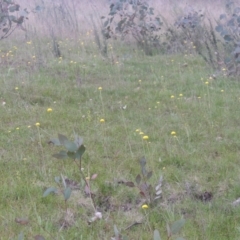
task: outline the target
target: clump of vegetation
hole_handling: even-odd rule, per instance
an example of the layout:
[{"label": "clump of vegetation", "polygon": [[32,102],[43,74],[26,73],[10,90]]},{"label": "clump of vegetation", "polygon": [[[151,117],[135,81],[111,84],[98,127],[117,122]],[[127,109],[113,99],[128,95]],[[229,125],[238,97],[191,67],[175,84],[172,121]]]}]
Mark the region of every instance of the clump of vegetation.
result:
[{"label": "clump of vegetation", "polygon": [[220,15],[219,20],[216,22],[218,23],[215,29],[220,35],[224,42],[224,63],[226,66],[228,70],[228,74],[231,75],[239,75],[240,73],[240,30],[239,26],[240,22],[240,7],[235,4],[234,2],[230,1],[228,1],[226,5],[226,11],[225,13]]},{"label": "clump of vegetation", "polygon": [[[201,40],[202,24],[204,16],[201,11],[198,11],[191,7],[187,7],[181,15],[176,18],[174,23],[173,26],[170,22],[166,22],[166,29],[164,33],[165,39],[163,43],[166,49],[166,53],[177,53],[181,52],[183,53],[185,52],[188,45],[189,43],[192,47],[197,43],[195,42]],[[187,52],[191,53],[196,51],[194,50],[196,49],[191,49],[189,48]],[[191,45],[190,43],[195,43],[193,44]]]},{"label": "clump of vegetation", "polygon": [[[81,180],[85,183],[84,190],[86,195],[89,196],[92,202],[93,209],[94,211],[94,215],[89,222],[92,222],[102,217],[101,213],[97,211],[95,203],[93,198],[92,197],[92,193],[90,185],[90,180],[94,180],[97,176],[97,174],[95,174],[90,178],[91,177],[86,177],[82,169],[82,155],[83,155],[85,151],[85,147],[83,144],[83,139],[80,137],[76,135],[74,141],[69,141],[67,137],[61,134],[58,134],[58,138],[54,139],[51,139],[49,143],[51,143],[55,145],[56,146],[64,146],[66,149],[66,151],[63,150],[58,153],[52,156],[58,159],[63,159],[68,158],[72,159],[77,166],[81,177]],[[69,198],[70,198],[72,190],[73,189],[78,185],[75,181],[70,180],[61,175],[61,177],[57,176],[54,181],[58,184],[59,188],[51,187],[47,189],[46,190],[43,195],[45,197],[49,195],[51,193],[55,193],[59,192],[63,194],[66,205]],[[67,205],[66,206],[66,210],[67,209]]]},{"label": "clump of vegetation", "polygon": [[27,19],[28,12],[27,9],[21,9],[20,5],[11,0],[1,0],[0,3],[0,26],[1,34],[0,39],[3,39],[8,37],[18,28],[22,29],[22,30],[26,31],[24,27],[22,25],[25,19]]},{"label": "clump of vegetation", "polygon": [[153,172],[151,171],[147,171],[146,166],[146,161],[145,157],[142,157],[140,161],[139,161],[141,169],[141,173],[136,176],[135,181],[136,182],[135,184],[132,182],[125,182],[125,185],[131,187],[136,187],[139,189],[139,193],[141,197],[143,197],[148,204],[154,204],[156,200],[161,198],[162,191],[162,187],[163,177],[161,176],[157,184],[154,189],[150,183],[148,183],[149,180],[152,176]]},{"label": "clump of vegetation", "polygon": [[112,38],[116,40],[119,36],[121,40],[125,40],[128,36],[134,39],[139,47],[148,55],[151,55],[155,52],[161,47],[160,42],[160,37],[159,32],[163,23],[158,15],[157,17],[154,12],[154,8],[150,6],[148,2],[140,0],[135,1],[121,0],[117,0],[110,4],[110,11],[107,17],[103,16],[104,22],[104,29],[103,33],[106,39]]}]

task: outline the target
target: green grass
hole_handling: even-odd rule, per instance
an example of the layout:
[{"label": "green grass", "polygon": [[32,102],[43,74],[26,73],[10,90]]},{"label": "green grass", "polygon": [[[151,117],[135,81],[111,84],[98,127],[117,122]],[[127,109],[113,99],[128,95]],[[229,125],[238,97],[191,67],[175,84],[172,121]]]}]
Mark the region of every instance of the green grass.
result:
[{"label": "green grass", "polygon": [[[27,240],[40,233],[47,239],[110,239],[114,234],[114,224],[129,239],[152,239],[154,229],[158,229],[163,239],[167,239],[166,225],[184,217],[187,221],[180,235],[187,239],[216,239],[220,240],[239,239],[240,211],[238,207],[233,208],[230,204],[240,196],[239,161],[240,144],[239,113],[239,82],[225,77],[219,77],[215,80],[209,79],[211,71],[199,57],[192,55],[156,56],[148,57],[130,47],[118,46],[113,45],[110,55],[117,58],[113,64],[111,60],[103,59],[93,44],[83,45],[70,39],[62,41],[63,60],[54,59],[50,51],[50,45],[34,45],[34,38],[31,44],[9,42],[2,47],[1,53],[13,51],[14,57],[5,57],[1,69],[0,88],[0,100],[7,103],[0,106],[0,143],[0,174],[1,178],[0,195],[0,225],[1,239],[15,239],[23,231]],[[82,190],[74,191],[68,203],[69,212],[74,215],[70,219],[70,227],[60,230],[60,223],[65,213],[65,205],[62,195],[53,195],[43,198],[43,192],[47,187],[55,186],[54,177],[62,175],[79,182],[80,177],[74,163],[70,160],[57,160],[51,156],[61,148],[49,145],[47,141],[61,133],[73,140],[75,132],[83,137],[87,152],[82,156],[85,175],[97,173],[98,177],[92,183],[92,188],[103,215],[103,219],[95,222],[89,226],[87,222],[94,214],[89,198],[85,198]],[[138,203],[140,198],[137,189],[117,184],[119,180],[135,181],[135,177],[140,171],[139,158],[146,156],[148,169],[153,170],[153,177],[149,180],[152,185],[156,184],[160,175],[164,178],[162,198],[158,204],[143,211]],[[208,202],[203,202],[192,195],[211,191],[213,198]],[[15,222],[15,218],[27,218],[30,222],[26,225],[21,225]],[[150,139],[145,141],[136,129],[140,129]],[[143,223],[124,231],[123,230],[136,221]],[[192,194],[187,194],[186,185],[196,189]],[[125,211],[121,209],[129,203],[131,210]],[[47,112],[47,108],[52,108],[53,112]],[[172,130],[176,132],[176,136],[171,135]],[[105,123],[100,123],[101,118],[105,119]],[[76,83],[80,76],[81,84]],[[39,121],[40,127],[34,126]],[[182,67],[185,62],[188,66]],[[18,49],[14,50],[15,44]]]}]

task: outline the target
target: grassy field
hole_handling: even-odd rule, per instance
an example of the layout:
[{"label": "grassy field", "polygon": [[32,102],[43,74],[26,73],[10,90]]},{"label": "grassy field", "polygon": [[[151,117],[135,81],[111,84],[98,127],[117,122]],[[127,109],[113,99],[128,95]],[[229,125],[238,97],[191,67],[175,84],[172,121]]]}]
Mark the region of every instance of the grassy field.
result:
[{"label": "grassy field", "polygon": [[[212,71],[197,55],[191,53],[192,45],[186,42],[186,55],[167,55],[146,56],[134,46],[114,42],[109,45],[109,58],[102,58],[92,37],[92,31],[88,31],[78,39],[68,37],[59,42],[63,57],[55,58],[52,53],[52,45],[50,41],[44,42],[34,38],[23,41],[8,40],[1,43],[0,105],[0,174],[1,178],[0,195],[0,239],[18,239],[19,234],[23,233],[26,239],[40,239],[35,236],[41,235],[48,239],[111,239],[114,235],[114,224],[127,239],[153,239],[153,230],[159,229],[162,239],[168,239],[166,225],[183,218],[187,221],[179,234],[186,239],[197,240],[231,240],[240,238],[240,209],[231,205],[240,195],[239,156],[240,150],[239,107],[240,99],[239,82],[224,75],[215,79],[211,77]],[[64,148],[49,144],[50,139],[57,137],[58,133],[63,134],[73,141],[75,133],[83,137],[86,150],[82,160],[82,166],[85,176],[97,175],[96,179],[91,181],[91,188],[97,211],[102,212],[102,218],[90,224],[87,222],[95,215],[91,200],[84,192],[84,183],[81,179],[75,163],[71,159],[59,160],[51,156]],[[125,186],[124,182],[133,181],[141,171],[139,161],[144,156],[147,161],[146,168],[153,171],[153,176],[148,180],[153,187],[158,183],[159,177],[163,175],[162,198],[154,204],[148,202],[139,195],[138,189]],[[79,189],[74,190],[66,205],[62,194],[53,194],[43,197],[46,188],[57,185],[53,178],[61,175],[72,181],[79,183]],[[142,208],[142,204],[148,204],[147,210]],[[177,234],[170,239],[177,239]]]}]

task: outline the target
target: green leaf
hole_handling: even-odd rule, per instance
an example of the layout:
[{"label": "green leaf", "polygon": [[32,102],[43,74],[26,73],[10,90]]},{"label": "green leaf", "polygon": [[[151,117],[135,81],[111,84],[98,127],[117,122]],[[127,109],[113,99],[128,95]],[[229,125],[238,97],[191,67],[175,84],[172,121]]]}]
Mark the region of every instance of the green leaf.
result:
[{"label": "green leaf", "polygon": [[61,177],[60,176],[56,176],[58,177],[55,177],[55,182],[59,184],[60,184]]},{"label": "green leaf", "polygon": [[66,201],[70,198],[71,194],[72,191],[70,187],[68,187],[64,189],[64,193],[63,191],[65,201]]},{"label": "green leaf", "polygon": [[64,142],[69,140],[68,139],[66,136],[65,136],[61,134],[58,134],[59,142],[62,144],[60,145],[64,145]]},{"label": "green leaf", "polygon": [[145,166],[142,166],[142,170],[141,168],[142,174],[145,178],[147,174],[147,172]]},{"label": "green leaf", "polygon": [[24,235],[22,231],[18,236],[18,240],[24,240]]},{"label": "green leaf", "polygon": [[221,14],[220,16],[220,20],[224,19],[225,17],[226,19],[226,15],[225,14]]},{"label": "green leaf", "polygon": [[59,153],[51,155],[54,157],[58,159],[63,159],[68,157],[66,156],[68,156],[66,151],[60,151]]},{"label": "green leaf", "polygon": [[75,141],[74,141],[78,148],[83,144],[83,138],[79,137],[80,136],[75,135]]},{"label": "green leaf", "polygon": [[138,174],[135,180],[138,186],[140,184],[141,180],[141,176],[142,175]]},{"label": "green leaf", "polygon": [[171,234],[175,234],[179,232],[184,225],[186,221],[185,219],[182,219],[178,220],[172,224],[171,229],[170,227],[171,231]]},{"label": "green leaf", "polygon": [[80,160],[86,149],[84,145],[81,145],[78,149],[75,155],[75,159]]},{"label": "green leaf", "polygon": [[125,185],[129,187],[135,187],[134,183],[132,182],[125,182]]},{"label": "green leaf", "polygon": [[229,35],[225,35],[224,38],[225,41],[232,41],[232,37]]},{"label": "green leaf", "polygon": [[152,176],[153,172],[151,171],[150,170],[147,174],[147,179],[150,179]]},{"label": "green leaf", "polygon": [[53,187],[48,187],[50,188],[46,189],[43,195],[43,197],[45,197],[49,195],[51,193],[57,193],[57,188]]},{"label": "green leaf", "polygon": [[218,32],[222,32],[223,31],[223,27],[221,25],[217,25],[219,26],[216,26],[215,30]]},{"label": "green leaf", "polygon": [[9,15],[9,20],[15,22],[17,22],[16,17],[12,15]]},{"label": "green leaf", "polygon": [[19,11],[19,5],[15,4],[16,5],[11,6],[8,8],[9,12]]},{"label": "green leaf", "polygon": [[154,240],[161,240],[160,234],[158,230],[154,230]]},{"label": "green leaf", "polygon": [[66,140],[64,141],[64,145],[68,151],[72,152],[76,152],[78,149],[77,145],[73,142]]},{"label": "green leaf", "polygon": [[118,237],[119,239],[119,232],[116,225],[114,225],[114,232],[116,240]]},{"label": "green leaf", "polygon": [[60,139],[54,138],[56,139],[50,139],[49,143],[48,141],[49,144],[54,144],[52,145],[58,146],[62,145],[59,140]]},{"label": "green leaf", "polygon": [[154,15],[154,8],[149,8],[149,13],[150,15]]},{"label": "green leaf", "polygon": [[74,160],[76,159],[76,153],[74,152],[69,152],[68,150],[67,155],[68,157]]},{"label": "green leaf", "polygon": [[106,27],[108,25],[109,21],[110,20],[106,20],[103,25],[103,27]]},{"label": "green leaf", "polygon": [[146,161],[145,157],[142,157],[140,161],[141,168],[142,166],[143,168],[146,164]]},{"label": "green leaf", "polygon": [[13,0],[5,0],[2,2],[5,2],[9,4],[13,4]]}]

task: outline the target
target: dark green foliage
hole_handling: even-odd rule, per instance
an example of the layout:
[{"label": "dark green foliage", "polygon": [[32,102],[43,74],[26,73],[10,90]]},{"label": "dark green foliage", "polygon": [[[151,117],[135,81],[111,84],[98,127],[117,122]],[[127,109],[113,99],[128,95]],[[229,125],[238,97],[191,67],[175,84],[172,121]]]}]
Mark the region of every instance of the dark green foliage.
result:
[{"label": "dark green foliage", "polygon": [[104,28],[103,33],[106,39],[119,37],[123,40],[129,37],[134,38],[138,45],[147,55],[151,55],[155,52],[160,48],[160,39],[159,30],[161,29],[162,23],[159,16],[154,15],[154,8],[150,6],[147,1],[139,1],[141,0],[134,1],[122,0],[118,0],[111,4],[109,13],[107,17],[102,17],[104,20],[103,26]]},{"label": "dark green foliage", "polygon": [[45,197],[49,195],[51,193],[56,193],[57,192],[57,188],[53,187],[48,187],[50,188],[46,189],[43,195],[43,197]]},{"label": "dark green foliage", "polygon": [[132,182],[124,182],[125,185],[129,187],[136,187],[139,189],[139,193],[149,204],[153,204],[157,199],[161,198],[162,190],[161,191],[162,183],[162,179],[163,181],[162,175],[159,180],[159,181],[155,187],[155,189],[153,188],[151,184],[148,183],[149,180],[152,176],[153,172],[151,171],[147,171],[146,166],[146,162],[147,164],[145,157],[142,157],[139,162],[140,164],[141,170],[141,174],[138,174],[135,179],[136,184],[135,184]]},{"label": "dark green foliage", "polygon": [[[26,18],[26,17],[28,13],[26,9],[24,9],[20,11],[20,5],[15,3],[14,1],[8,0],[1,0],[0,3],[0,28],[1,34],[0,39],[2,39],[6,38],[18,27],[19,27],[23,30],[25,30],[22,25],[22,24]],[[13,14],[17,12],[17,16],[13,15]]]},{"label": "dark green foliage", "polygon": [[185,219],[181,219],[177,221],[172,224],[170,228],[171,234],[177,234],[185,224],[186,220],[185,222]]},{"label": "dark green foliage", "polygon": [[66,151],[63,150],[58,153],[52,156],[58,159],[63,159],[68,157],[74,160],[81,160],[81,158],[84,152],[85,152],[85,148],[83,144],[82,145],[83,141],[79,136],[75,136],[75,141],[73,142],[69,141],[66,136],[62,135],[63,134],[58,134],[58,139],[52,139],[48,142],[57,146],[62,145],[68,150]]},{"label": "dark green foliage", "polygon": [[[176,221],[170,226],[172,227],[169,227],[168,223],[167,226],[167,230],[168,236],[167,240],[168,239],[172,238],[172,236],[178,234],[182,228],[185,224],[186,220],[185,219],[181,219]],[[158,230],[154,230],[154,236],[153,240],[161,240],[160,234]],[[176,238],[176,240],[183,240],[185,239],[181,237],[177,237],[179,238]]]}]

